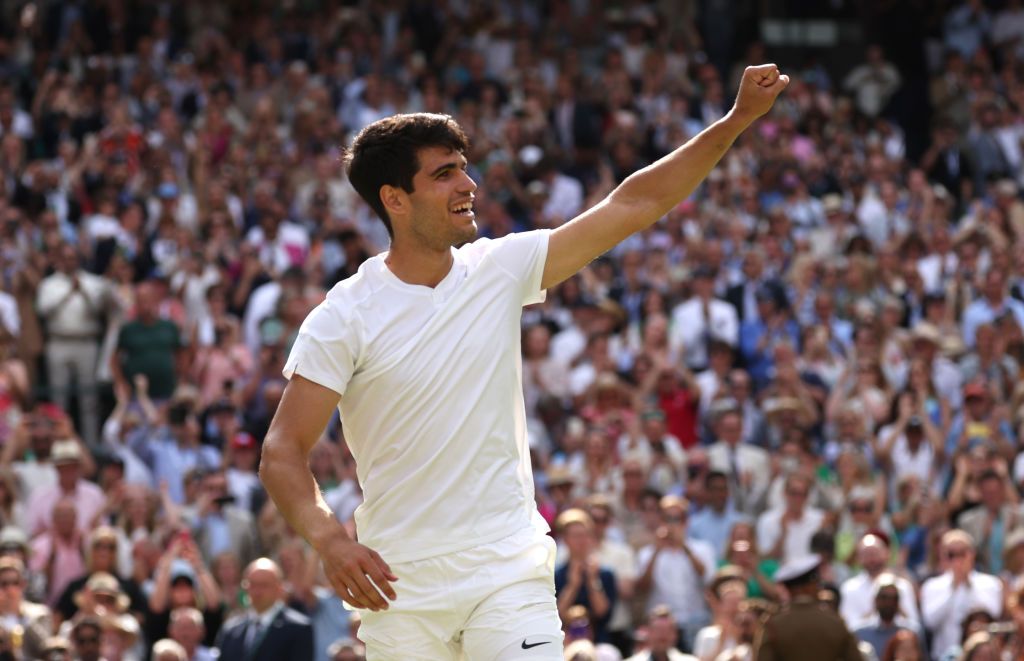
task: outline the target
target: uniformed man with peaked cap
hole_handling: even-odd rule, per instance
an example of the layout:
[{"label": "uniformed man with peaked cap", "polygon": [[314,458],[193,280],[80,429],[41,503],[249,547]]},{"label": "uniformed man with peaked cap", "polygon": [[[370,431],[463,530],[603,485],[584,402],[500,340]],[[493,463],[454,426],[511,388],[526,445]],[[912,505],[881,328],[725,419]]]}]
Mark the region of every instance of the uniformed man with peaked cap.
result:
[{"label": "uniformed man with peaked cap", "polygon": [[822,607],[818,601],[820,556],[808,555],[786,563],[776,572],[775,580],[783,585],[790,594],[790,602],[767,620],[757,645],[756,661],[863,661],[855,638],[836,614]]}]

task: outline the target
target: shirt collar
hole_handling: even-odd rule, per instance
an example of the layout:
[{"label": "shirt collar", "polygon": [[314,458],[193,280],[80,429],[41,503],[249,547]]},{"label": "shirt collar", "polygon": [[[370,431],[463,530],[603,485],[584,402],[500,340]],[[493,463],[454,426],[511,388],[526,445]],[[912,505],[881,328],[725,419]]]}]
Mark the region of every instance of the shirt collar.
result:
[{"label": "shirt collar", "polygon": [[269,627],[277,616],[284,608],[284,602],[279,600],[266,611],[262,614],[257,614],[253,610],[253,615],[258,618],[261,627],[265,628]]}]

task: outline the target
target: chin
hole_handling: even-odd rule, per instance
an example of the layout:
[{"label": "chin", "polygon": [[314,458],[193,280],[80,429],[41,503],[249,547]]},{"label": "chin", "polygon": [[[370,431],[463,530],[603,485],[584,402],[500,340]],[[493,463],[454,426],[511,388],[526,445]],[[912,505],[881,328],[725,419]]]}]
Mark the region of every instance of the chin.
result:
[{"label": "chin", "polygon": [[454,246],[458,246],[473,241],[478,236],[478,229],[474,220],[469,227],[464,229],[460,229],[456,231],[452,244]]}]

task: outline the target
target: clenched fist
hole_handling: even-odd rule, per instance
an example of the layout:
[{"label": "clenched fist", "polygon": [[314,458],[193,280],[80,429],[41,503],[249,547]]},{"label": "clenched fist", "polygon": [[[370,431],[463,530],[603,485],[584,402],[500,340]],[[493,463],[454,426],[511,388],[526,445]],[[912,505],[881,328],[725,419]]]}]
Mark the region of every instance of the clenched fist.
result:
[{"label": "clenched fist", "polygon": [[781,74],[775,63],[746,67],[741,80],[733,112],[751,122],[768,112],[781,92],[789,83],[789,75]]}]

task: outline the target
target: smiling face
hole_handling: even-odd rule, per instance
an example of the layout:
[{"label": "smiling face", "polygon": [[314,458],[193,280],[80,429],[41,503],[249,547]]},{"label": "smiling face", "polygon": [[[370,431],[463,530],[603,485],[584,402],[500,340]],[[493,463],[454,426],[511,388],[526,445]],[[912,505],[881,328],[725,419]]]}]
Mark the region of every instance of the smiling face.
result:
[{"label": "smiling face", "polygon": [[477,229],[472,205],[477,185],[466,171],[467,163],[465,156],[458,152],[441,147],[428,147],[418,150],[419,169],[413,179],[413,191],[409,193],[388,186],[394,194],[406,198],[403,208],[404,214],[389,208],[397,236],[405,234],[419,244],[434,250],[445,250],[449,247],[470,241],[476,237]]}]

